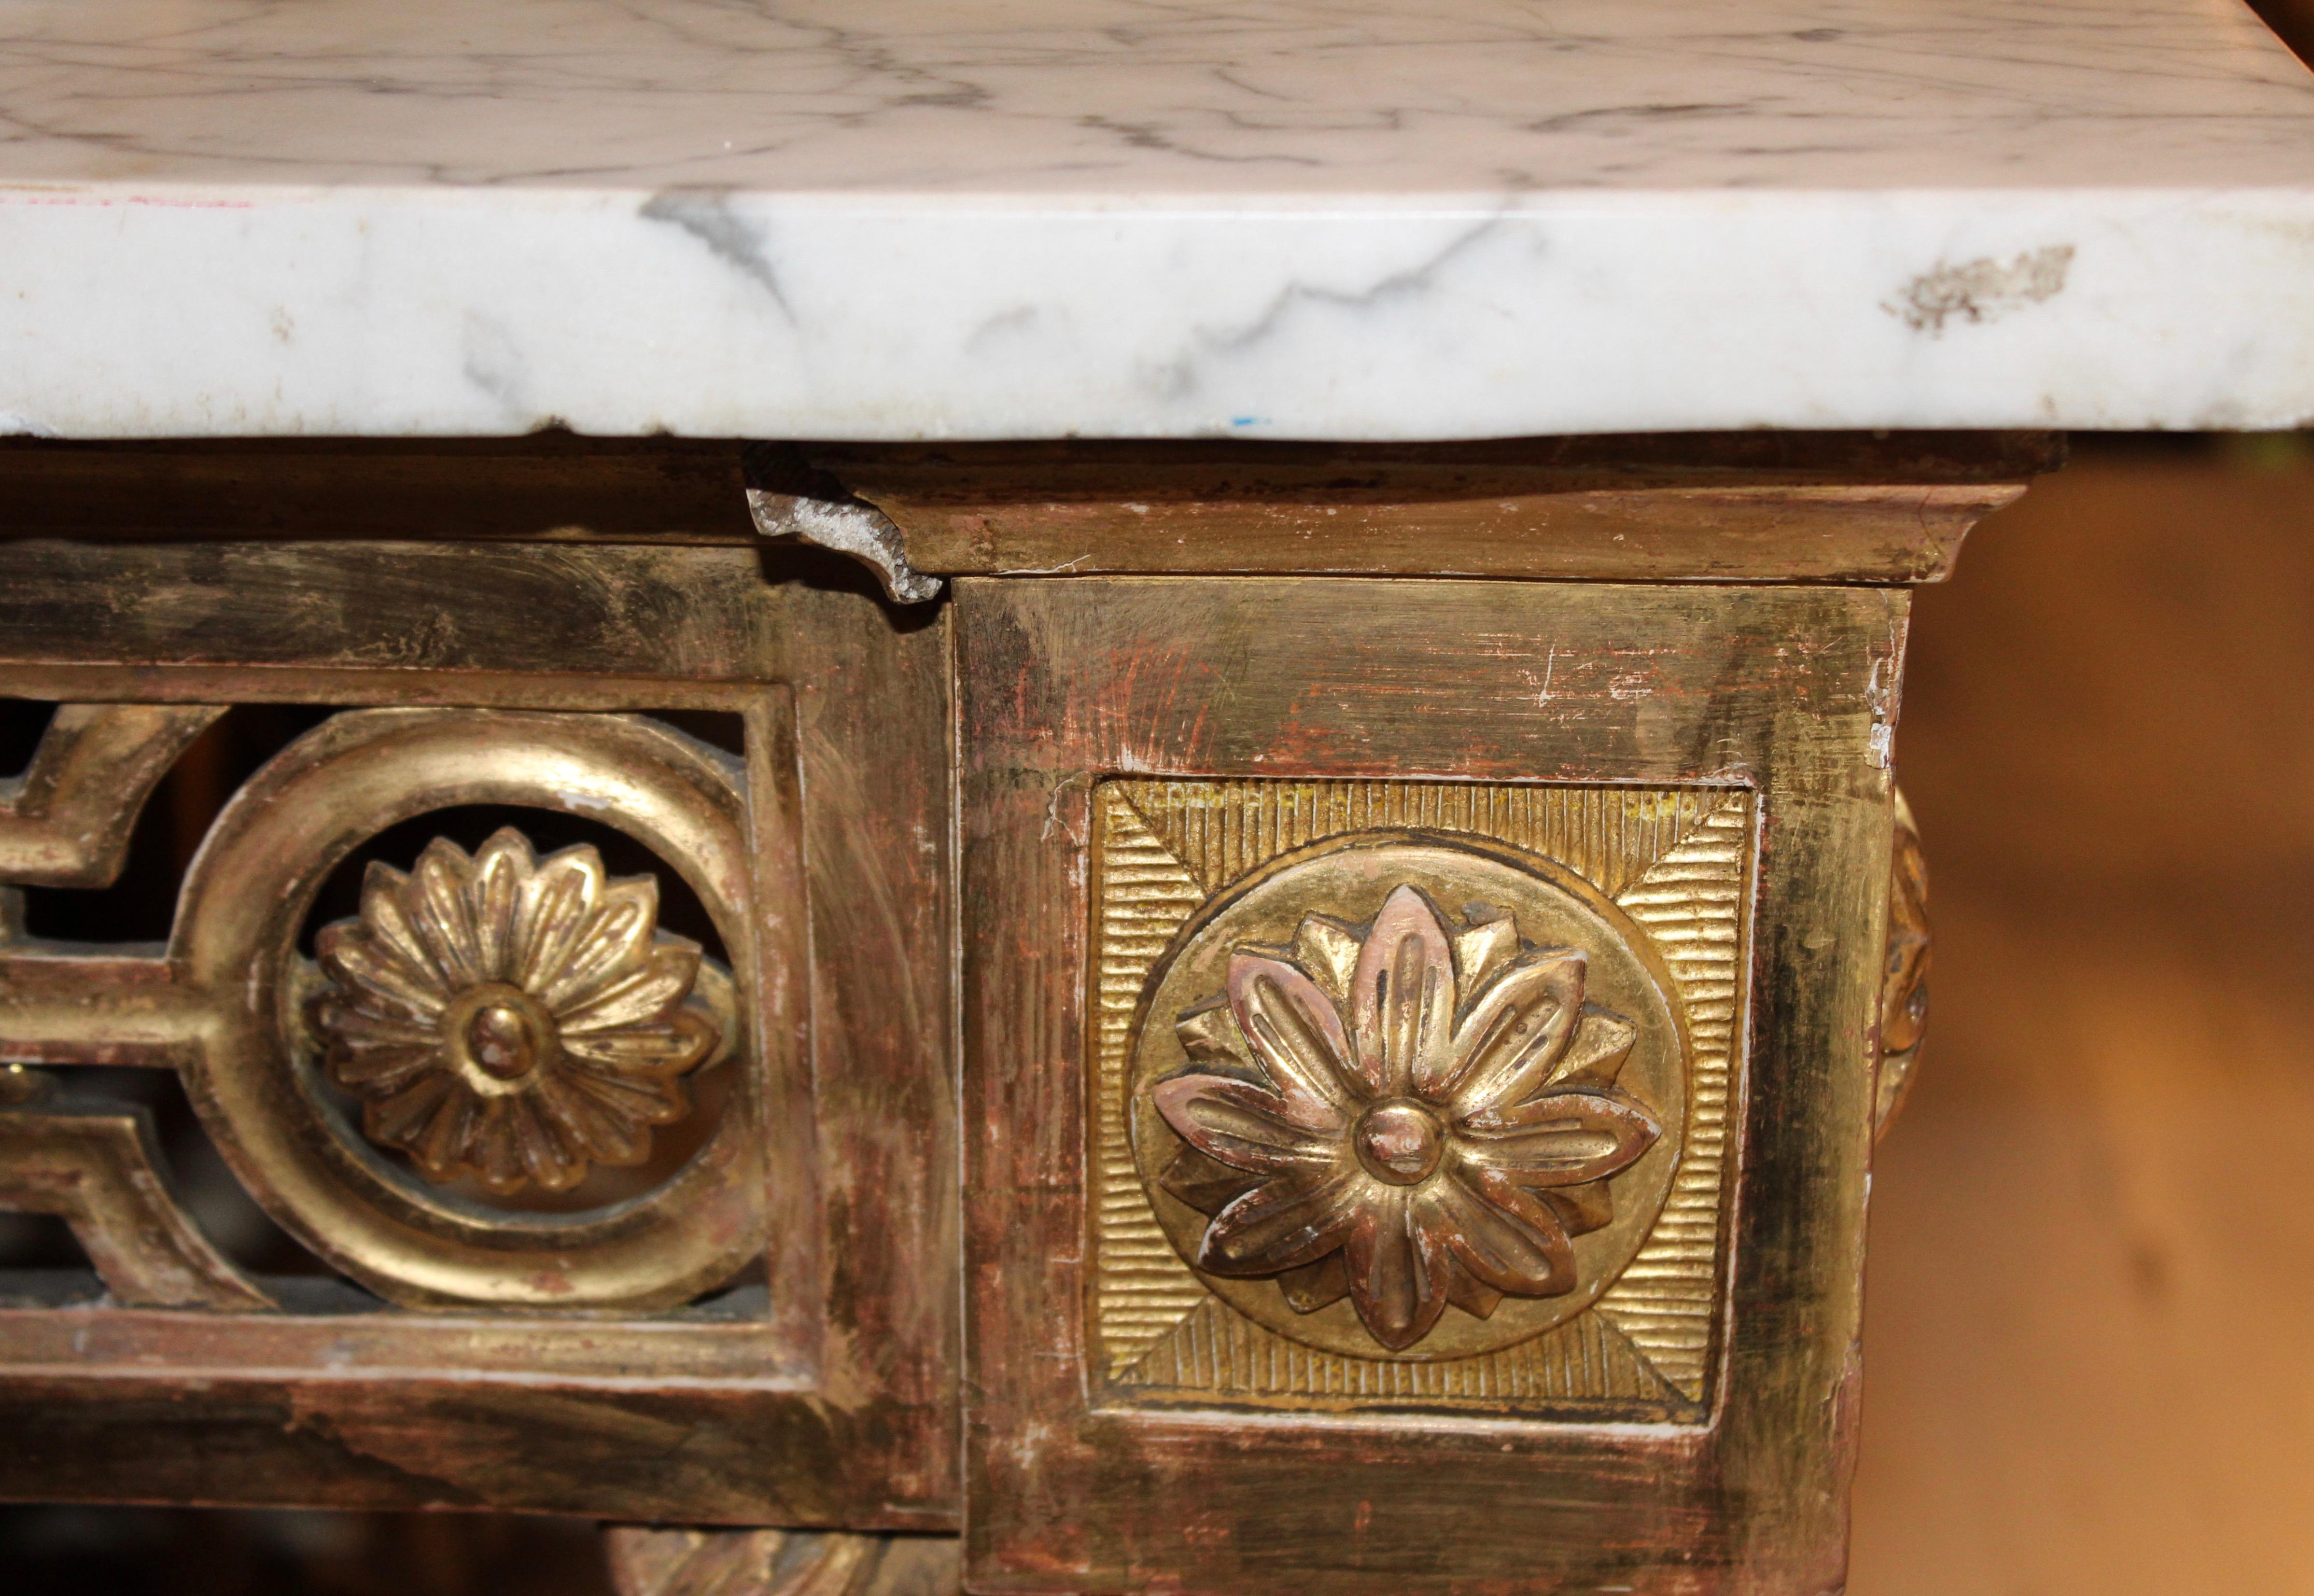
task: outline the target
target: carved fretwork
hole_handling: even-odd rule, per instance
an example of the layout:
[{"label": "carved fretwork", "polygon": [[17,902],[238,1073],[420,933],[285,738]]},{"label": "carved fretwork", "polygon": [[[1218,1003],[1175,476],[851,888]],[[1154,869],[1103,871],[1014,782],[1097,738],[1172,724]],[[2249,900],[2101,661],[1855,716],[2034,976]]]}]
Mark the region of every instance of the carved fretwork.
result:
[{"label": "carved fretwork", "polygon": [[201,705],[67,703],[58,706],[30,765],[22,775],[0,784],[0,880],[18,886],[93,888],[110,886],[123,867],[132,824],[156,785],[181,753],[225,711],[223,707]]},{"label": "carved fretwork", "polygon": [[178,1207],[163,1178],[150,1118],[143,1113],[75,1109],[33,1111],[22,1107],[0,1110],[0,1211],[51,1214],[66,1221],[114,1301],[124,1305],[253,1310],[272,1307],[271,1301],[202,1238]]},{"label": "carved fretwork", "polygon": [[[902,617],[823,552],[779,548],[750,528],[735,446],[431,445],[2,448],[0,557],[0,691],[46,738],[0,770],[0,1495],[11,1500],[524,1512],[599,1520],[949,1534],[958,1527],[958,1204],[948,860],[953,737],[948,607]],[[418,886],[463,851],[474,889],[395,902],[403,919],[444,911],[420,963],[429,999],[402,1016],[351,970],[360,886],[373,861]],[[508,933],[470,969],[461,928],[486,922]],[[526,876],[535,900],[505,923],[497,893]]]}]

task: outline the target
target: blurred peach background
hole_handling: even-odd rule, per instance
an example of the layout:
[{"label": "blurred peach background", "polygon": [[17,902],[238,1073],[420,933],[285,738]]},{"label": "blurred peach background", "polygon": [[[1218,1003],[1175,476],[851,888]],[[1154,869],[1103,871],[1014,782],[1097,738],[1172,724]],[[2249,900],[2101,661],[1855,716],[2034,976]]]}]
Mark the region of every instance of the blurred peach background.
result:
[{"label": "blurred peach background", "polygon": [[1974,533],[1953,583],[1921,595],[1897,760],[1929,851],[1937,940],[1929,1046],[1911,1103],[1881,1147],[1874,1183],[1867,1315],[1865,1433],[1854,1501],[1853,1596],[2129,1596],[2134,1592],[2314,1591],[2314,449],[2305,436],[2221,440],[2076,440],[2073,463]]}]

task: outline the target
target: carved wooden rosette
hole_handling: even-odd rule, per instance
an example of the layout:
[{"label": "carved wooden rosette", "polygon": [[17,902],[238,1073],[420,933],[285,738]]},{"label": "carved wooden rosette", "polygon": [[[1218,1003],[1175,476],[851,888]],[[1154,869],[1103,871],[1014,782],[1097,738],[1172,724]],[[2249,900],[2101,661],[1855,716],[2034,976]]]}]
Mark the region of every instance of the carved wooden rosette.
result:
[{"label": "carved wooden rosette", "polygon": [[519,831],[504,828],[471,858],[448,839],[435,839],[409,875],[373,860],[358,918],[323,929],[318,945],[325,988],[307,1004],[311,1027],[326,1042],[329,1077],[362,1100],[364,1133],[375,1143],[402,1148],[437,1183],[471,1174],[494,1193],[570,1189],[586,1177],[590,1163],[635,1166],[649,1156],[651,1127],[680,1120],[691,1110],[682,1080],[727,1036],[727,1023],[704,1003],[686,1003],[704,970],[698,944],[658,931],[655,878],[607,879],[597,850],[579,844],[541,862]]},{"label": "carved wooden rosette", "polygon": [[1094,1311],[1110,1387],[1119,1398],[1404,1406],[1536,1405],[1693,1417],[1706,1402],[1732,1041],[1740,1006],[1740,905],[1749,845],[1749,794],[1736,789],[1629,790],[1364,782],[1110,782],[1095,801],[1099,946]]}]

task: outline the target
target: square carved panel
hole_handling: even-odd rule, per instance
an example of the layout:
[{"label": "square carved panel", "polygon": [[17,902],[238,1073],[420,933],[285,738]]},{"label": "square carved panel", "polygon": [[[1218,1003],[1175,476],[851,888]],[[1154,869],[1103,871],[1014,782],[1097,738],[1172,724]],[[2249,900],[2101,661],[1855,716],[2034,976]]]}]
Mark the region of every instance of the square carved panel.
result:
[{"label": "square carved panel", "polygon": [[1885,754],[1889,672],[1903,641],[1903,595],[1859,587],[1072,578],[957,585],[959,916],[967,1251],[967,1570],[974,1590],[1029,1593],[1317,1588],[1348,1596],[1447,1596],[1468,1590],[1820,1591],[1839,1581],[1885,921],[1890,803]]},{"label": "square carved panel", "polygon": [[1698,1424],[1708,1415],[1721,1305],[1729,1117],[1744,1016],[1753,802],[1748,789],[1403,781],[1104,780],[1094,793],[1088,1163],[1092,1357],[1100,1404],[1430,1410]]}]

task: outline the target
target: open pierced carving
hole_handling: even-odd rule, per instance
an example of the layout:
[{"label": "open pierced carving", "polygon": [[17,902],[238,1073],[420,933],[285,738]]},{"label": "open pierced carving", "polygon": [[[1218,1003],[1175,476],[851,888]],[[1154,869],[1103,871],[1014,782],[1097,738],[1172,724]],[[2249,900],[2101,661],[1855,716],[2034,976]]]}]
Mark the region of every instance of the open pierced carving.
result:
[{"label": "open pierced carving", "polygon": [[42,1078],[16,1069],[0,1072],[0,1211],[51,1214],[65,1221],[114,1301],[123,1305],[241,1310],[269,1309],[273,1303],[194,1230],[167,1188],[150,1119],[142,1111],[27,1110],[43,1099]]},{"label": "open pierced carving", "polygon": [[609,879],[596,849],[580,844],[540,860],[519,831],[502,828],[471,857],[446,838],[431,842],[408,875],[374,860],[365,881],[359,918],[326,927],[319,939],[320,966],[330,985],[310,1003],[312,1024],[326,1043],[329,1076],[363,1100],[365,1133],[375,1142],[405,1150],[437,1182],[472,1174],[494,1192],[570,1189],[596,1163],[632,1167],[649,1158],[651,1127],[682,1118],[690,1109],[681,1078],[711,1055],[720,1036],[715,1020],[686,1003],[702,968],[699,945],[657,930],[658,886],[651,877]]},{"label": "open pierced carving", "polygon": [[[591,850],[540,860],[511,832],[474,857],[436,854],[439,870],[372,878],[418,895],[388,905],[410,946],[371,946],[358,920],[326,939],[349,950],[336,974],[314,968],[296,948],[307,906],[349,850],[411,816],[484,801],[616,816],[661,860],[675,860],[722,936],[746,927],[743,803],[725,765],[667,727],[637,717],[424,709],[340,712],[292,741],[233,795],[186,875],[167,948],[54,946],[23,939],[0,849],[0,1064],[163,1066],[178,1071],[203,1128],[248,1193],[299,1242],[363,1286],[399,1304],[655,1309],[687,1301],[739,1269],[762,1244],[752,1082],[741,1076],[679,1168],[580,1212],[479,1204],[424,1179],[470,1176],[481,1190],[577,1189],[596,1164],[649,1164],[653,1129],[691,1113],[684,1075],[744,1046],[746,1007],[734,977],[690,942],[658,932],[656,883],[610,881]],[[412,1147],[415,1174],[362,1154],[364,1136],[311,1088],[314,1054],[334,1048],[340,1080],[360,1102],[375,1142]],[[188,735],[176,716],[144,719],[145,752],[114,768],[149,772]],[[130,1206],[114,1203],[84,1216],[110,1231],[133,1221]],[[0,1147],[0,1186],[32,1152]]]},{"label": "open pierced carving", "polygon": [[1297,1310],[1311,1312],[1347,1295],[1373,1339],[1395,1352],[1423,1340],[1451,1301],[1484,1318],[1507,1296],[1557,1296],[1577,1283],[1570,1234],[1600,1228],[1612,1211],[1607,1182],[1637,1161],[1663,1133],[1653,1113],[1613,1084],[1638,1036],[1631,1021],[1585,1001],[1586,955],[1571,948],[1524,948],[1509,915],[1488,915],[1458,931],[1418,887],[1399,886],[1365,932],[1320,915],[1305,917],[1290,951],[1240,947],[1230,957],[1226,994],[1184,1015],[1177,1029],[1194,1068],[1154,1085],[1153,1105],[1188,1148],[1164,1173],[1168,1190],[1210,1216],[1195,1264],[1218,1275],[1277,1276]]},{"label": "open pierced carving", "polygon": [[120,873],[137,816],[177,757],[226,710],[217,706],[153,704],[66,704],[58,706],[24,774],[0,783],[0,878],[18,886],[91,888],[109,886]]}]

